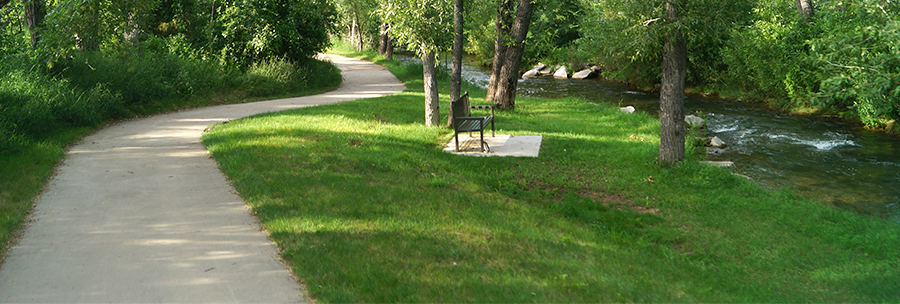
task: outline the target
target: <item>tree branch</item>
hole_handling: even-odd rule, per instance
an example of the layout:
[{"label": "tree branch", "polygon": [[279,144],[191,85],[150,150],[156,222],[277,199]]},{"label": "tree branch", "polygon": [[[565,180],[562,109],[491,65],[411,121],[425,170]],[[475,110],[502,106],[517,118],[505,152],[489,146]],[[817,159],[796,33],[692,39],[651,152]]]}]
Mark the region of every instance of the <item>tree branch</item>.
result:
[{"label": "tree branch", "polygon": [[851,66],[836,64],[824,59],[821,59],[830,65],[836,67],[847,69],[851,69],[868,70],[872,70],[877,72],[876,70],[869,68],[857,66]]},{"label": "tree branch", "polygon": [[662,18],[657,18],[648,20],[642,22],[642,25],[647,26],[651,23],[652,23],[661,19]]}]

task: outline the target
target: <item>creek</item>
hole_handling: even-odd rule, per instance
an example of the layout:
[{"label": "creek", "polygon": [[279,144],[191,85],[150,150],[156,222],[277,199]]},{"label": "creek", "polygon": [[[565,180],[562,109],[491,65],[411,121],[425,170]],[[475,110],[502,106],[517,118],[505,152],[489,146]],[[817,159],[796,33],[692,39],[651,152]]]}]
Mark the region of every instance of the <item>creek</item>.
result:
[{"label": "creek", "polygon": [[[727,152],[716,156],[709,156],[710,160],[729,160],[735,163],[736,173],[744,175],[768,188],[791,188],[808,198],[864,213],[888,218],[900,224],[900,138],[839,121],[811,116],[790,115],[758,105],[714,99],[688,97],[685,101],[685,113],[701,113],[706,120],[710,137],[717,136],[728,144]],[[633,106],[638,110],[657,116],[659,111],[659,94],[639,92],[618,83],[595,79],[588,80],[560,79],[545,76],[520,80],[517,91],[520,96],[551,98],[562,97],[578,97],[594,102],[604,102],[619,106]],[[468,82],[487,88],[490,70],[472,61],[465,61],[463,76]]]}]

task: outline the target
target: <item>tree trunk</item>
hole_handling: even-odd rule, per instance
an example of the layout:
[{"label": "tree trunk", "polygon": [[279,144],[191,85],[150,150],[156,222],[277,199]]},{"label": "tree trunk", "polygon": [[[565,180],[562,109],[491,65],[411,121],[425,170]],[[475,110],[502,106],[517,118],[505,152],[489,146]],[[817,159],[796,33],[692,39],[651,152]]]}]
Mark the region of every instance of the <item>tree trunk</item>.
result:
[{"label": "tree trunk", "polygon": [[519,0],[515,19],[511,31],[513,42],[507,49],[503,67],[501,69],[499,76],[499,81],[495,90],[493,100],[494,105],[501,109],[509,109],[514,108],[516,92],[519,76],[518,72],[525,47],[524,42],[527,36],[533,11],[533,4],[531,0]]},{"label": "tree trunk", "polygon": [[137,14],[133,13],[129,13],[127,22],[125,30],[123,34],[123,39],[130,43],[132,47],[137,46],[140,38],[141,32],[140,24],[138,20]]},{"label": "tree trunk", "polygon": [[496,27],[497,35],[495,41],[495,51],[492,63],[492,71],[487,92],[486,101],[492,101],[500,78],[500,73],[502,68],[505,64],[506,54],[510,39],[510,32],[513,22],[514,4],[514,0],[501,0],[498,9],[496,19]]},{"label": "tree trunk", "polygon": [[356,37],[358,45],[357,48],[360,53],[363,49],[363,37],[361,25],[359,21],[359,17],[355,16],[354,18],[354,22],[355,30],[357,37]]},{"label": "tree trunk", "polygon": [[394,47],[393,44],[393,40],[392,40],[389,35],[387,39],[387,44],[385,58],[388,60],[393,60],[393,51]]},{"label": "tree trunk", "polygon": [[381,55],[385,55],[386,51],[387,51],[388,39],[388,31],[387,24],[383,23],[382,24],[380,30],[380,34],[379,45],[378,54]]},{"label": "tree trunk", "polygon": [[435,64],[435,54],[427,52],[423,52],[422,60],[423,62],[423,73],[425,97],[425,123],[427,127],[437,126],[439,123],[439,99],[437,87]]},{"label": "tree trunk", "polygon": [[[659,161],[664,164],[674,164],[684,159],[685,153],[685,137],[686,133],[684,119],[684,85],[686,76],[687,56],[686,48],[679,32],[676,30],[666,37],[662,69],[662,84],[660,96],[660,113],[661,127]],[[670,23],[677,22],[676,8],[671,2],[667,2],[667,15]]]},{"label": "tree trunk", "polygon": [[[464,23],[463,14],[463,5],[462,0],[454,0],[454,30],[455,32],[452,50],[451,81],[450,100],[453,101],[459,98],[461,94],[461,86],[462,80],[461,76],[463,49],[463,27]],[[452,123],[452,107],[448,107],[449,111],[447,123],[449,127]]]},{"label": "tree trunk", "polygon": [[796,0],[796,5],[798,10],[800,14],[804,19],[805,20],[813,17],[814,13],[812,0]]},{"label": "tree trunk", "polygon": [[40,39],[40,31],[43,24],[43,20],[46,15],[46,8],[44,0],[31,0],[26,2],[25,15],[25,19],[31,38],[31,45],[33,50],[37,50]]},{"label": "tree trunk", "polygon": [[362,30],[361,25],[357,20],[357,30],[356,30],[358,37],[358,51],[360,51],[360,52],[364,50],[364,42]]}]

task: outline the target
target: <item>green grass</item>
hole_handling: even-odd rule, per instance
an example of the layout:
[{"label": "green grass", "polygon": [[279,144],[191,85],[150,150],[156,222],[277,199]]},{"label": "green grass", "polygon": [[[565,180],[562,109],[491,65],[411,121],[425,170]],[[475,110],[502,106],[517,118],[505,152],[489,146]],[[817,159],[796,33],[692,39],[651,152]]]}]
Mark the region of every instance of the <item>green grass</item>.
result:
[{"label": "green grass", "polygon": [[[621,114],[617,108],[571,99],[517,99],[517,110],[498,113],[497,124],[500,134],[539,134],[544,136],[540,158],[476,158],[443,153],[439,147],[451,137],[451,129],[424,127],[421,69],[385,62],[408,86],[408,91],[393,96],[262,115],[218,125],[205,134],[202,140],[280,248],[283,256],[316,299],[322,302],[886,302],[900,302],[900,225],[836,209],[785,191],[770,191],[722,169],[698,165],[696,152],[680,165],[667,167],[657,165],[659,121],[643,114]],[[483,102],[484,92],[469,86],[474,103]]]}]

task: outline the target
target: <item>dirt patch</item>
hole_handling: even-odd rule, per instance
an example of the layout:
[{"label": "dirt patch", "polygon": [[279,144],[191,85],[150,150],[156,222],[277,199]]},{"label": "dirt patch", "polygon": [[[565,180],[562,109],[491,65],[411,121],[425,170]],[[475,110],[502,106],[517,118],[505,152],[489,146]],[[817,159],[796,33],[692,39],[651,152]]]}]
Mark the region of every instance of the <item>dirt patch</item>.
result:
[{"label": "dirt patch", "polygon": [[657,208],[650,208],[638,205],[632,200],[618,195],[608,194],[603,192],[588,190],[581,190],[576,193],[582,196],[589,198],[602,204],[608,207],[620,210],[628,209],[639,214],[650,214],[660,216],[662,212]]}]

